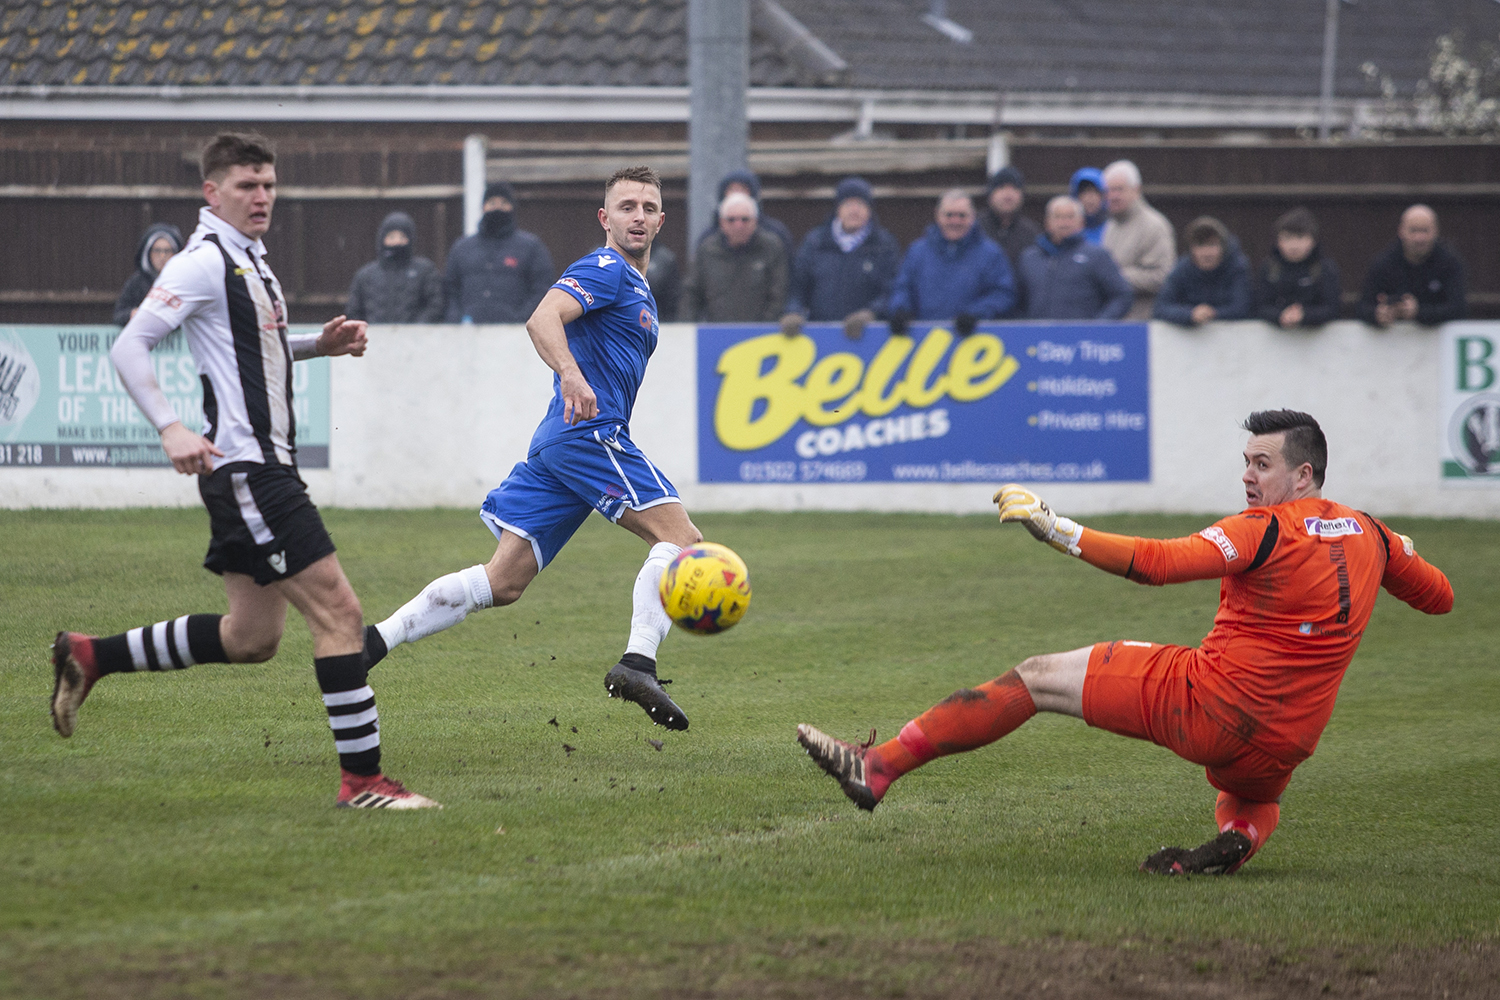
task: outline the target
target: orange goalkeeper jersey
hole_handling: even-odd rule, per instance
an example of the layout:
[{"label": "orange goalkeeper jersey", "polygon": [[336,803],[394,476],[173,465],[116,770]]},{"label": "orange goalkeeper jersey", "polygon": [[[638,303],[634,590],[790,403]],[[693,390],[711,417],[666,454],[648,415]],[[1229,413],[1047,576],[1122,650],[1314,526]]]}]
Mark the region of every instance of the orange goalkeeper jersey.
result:
[{"label": "orange goalkeeper jersey", "polygon": [[1079,544],[1084,560],[1143,584],[1160,584],[1223,577],[1216,623],[1199,648],[1195,675],[1190,677],[1203,708],[1213,719],[1257,747],[1293,764],[1310,756],[1332,712],[1338,688],[1369,620],[1379,587],[1425,613],[1442,614],[1452,609],[1453,595],[1448,579],[1379,520],[1327,499],[1309,498],[1266,507],[1250,508],[1186,538],[1159,540],[1110,535],[1085,528]]}]

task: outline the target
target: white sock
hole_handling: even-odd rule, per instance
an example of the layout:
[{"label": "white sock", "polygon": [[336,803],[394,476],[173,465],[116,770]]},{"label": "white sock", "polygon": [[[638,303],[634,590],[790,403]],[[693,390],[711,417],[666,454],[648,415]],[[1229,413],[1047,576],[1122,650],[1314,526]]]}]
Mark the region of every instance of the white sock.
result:
[{"label": "white sock", "polygon": [[661,541],[653,546],[636,580],[633,590],[633,609],[629,641],[626,652],[638,654],[654,660],[659,645],[671,628],[671,621],[661,603],[660,582],[665,569],[682,550],[681,546]]},{"label": "white sock", "polygon": [[492,606],[492,595],[484,565],[479,565],[435,579],[421,593],[399,609],[388,619],[376,625],[389,650],[400,644],[416,641],[456,625],[473,612]]}]

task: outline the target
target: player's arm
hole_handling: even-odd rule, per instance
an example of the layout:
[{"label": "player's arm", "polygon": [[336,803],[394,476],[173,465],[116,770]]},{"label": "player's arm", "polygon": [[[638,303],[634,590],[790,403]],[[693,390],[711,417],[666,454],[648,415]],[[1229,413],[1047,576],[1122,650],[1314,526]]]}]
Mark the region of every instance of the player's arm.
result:
[{"label": "player's arm", "polygon": [[1244,570],[1252,560],[1242,539],[1237,546],[1225,531],[1222,523],[1190,537],[1164,540],[1120,535],[1090,529],[1053,511],[1040,497],[1016,484],[1004,486],[994,497],[1002,523],[1020,523],[1039,540],[1106,571],[1143,584],[1155,585],[1216,578]]},{"label": "player's arm", "polygon": [[565,326],[583,315],[584,307],[570,292],[554,287],[548,290],[526,324],[527,331],[539,356],[558,375],[564,406],[564,419],[569,425],[593,418],[598,412],[596,395],[584,377],[568,346]]},{"label": "player's arm", "polygon": [[222,457],[224,453],[200,435],[186,428],[173,410],[156,377],[149,351],[179,324],[162,316],[150,308],[140,308],[123,329],[110,350],[110,356],[122,383],[144,416],[159,431],[162,446],[176,471],[185,474],[207,473],[213,469],[213,456]]},{"label": "player's arm", "polygon": [[1389,554],[1382,585],[1389,593],[1415,608],[1429,614],[1445,614],[1452,610],[1454,597],[1451,584],[1444,574],[1417,554],[1412,538],[1394,532],[1381,522],[1372,518]]},{"label": "player's arm", "polygon": [[362,320],[350,320],[344,314],[327,321],[320,332],[287,335],[288,344],[294,360],[305,360],[316,357],[348,355],[361,357],[367,348],[367,323]]}]

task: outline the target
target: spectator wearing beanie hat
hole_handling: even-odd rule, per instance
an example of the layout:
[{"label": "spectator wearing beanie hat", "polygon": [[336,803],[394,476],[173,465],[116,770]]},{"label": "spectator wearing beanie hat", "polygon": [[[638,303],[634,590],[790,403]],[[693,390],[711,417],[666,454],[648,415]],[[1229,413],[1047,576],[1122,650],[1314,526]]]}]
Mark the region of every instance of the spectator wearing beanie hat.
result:
[{"label": "spectator wearing beanie hat", "polygon": [[511,184],[502,181],[487,184],[478,233],[458,239],[449,250],[445,280],[446,322],[501,323],[523,323],[528,319],[556,276],[549,252],[537,235],[516,228],[514,211],[517,199]]},{"label": "spectator wearing beanie hat", "polygon": [[803,322],[843,321],[846,335],[857,340],[866,325],[885,309],[901,256],[900,246],[892,235],[880,225],[874,211],[873,189],[862,177],[848,177],[836,187],[834,209],[826,223],[814,228],[805,238],[793,263],[787,311],[781,322],[783,332],[790,336],[800,333]]},{"label": "spectator wearing beanie hat", "polygon": [[1032,244],[1041,233],[1040,226],[1021,212],[1024,201],[1025,178],[1021,171],[1012,165],[998,170],[989,178],[986,197],[986,205],[979,215],[979,224],[984,233],[1004,250],[1011,266],[1014,271],[1021,253]]}]

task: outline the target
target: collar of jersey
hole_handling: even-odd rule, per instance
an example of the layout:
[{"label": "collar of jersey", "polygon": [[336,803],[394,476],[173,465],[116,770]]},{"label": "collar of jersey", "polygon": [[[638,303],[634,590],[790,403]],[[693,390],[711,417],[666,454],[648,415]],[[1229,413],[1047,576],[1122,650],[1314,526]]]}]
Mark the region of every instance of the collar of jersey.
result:
[{"label": "collar of jersey", "polygon": [[214,233],[237,248],[247,253],[253,252],[258,257],[265,256],[265,248],[261,239],[252,239],[216,214],[207,205],[200,208],[199,229]]}]

